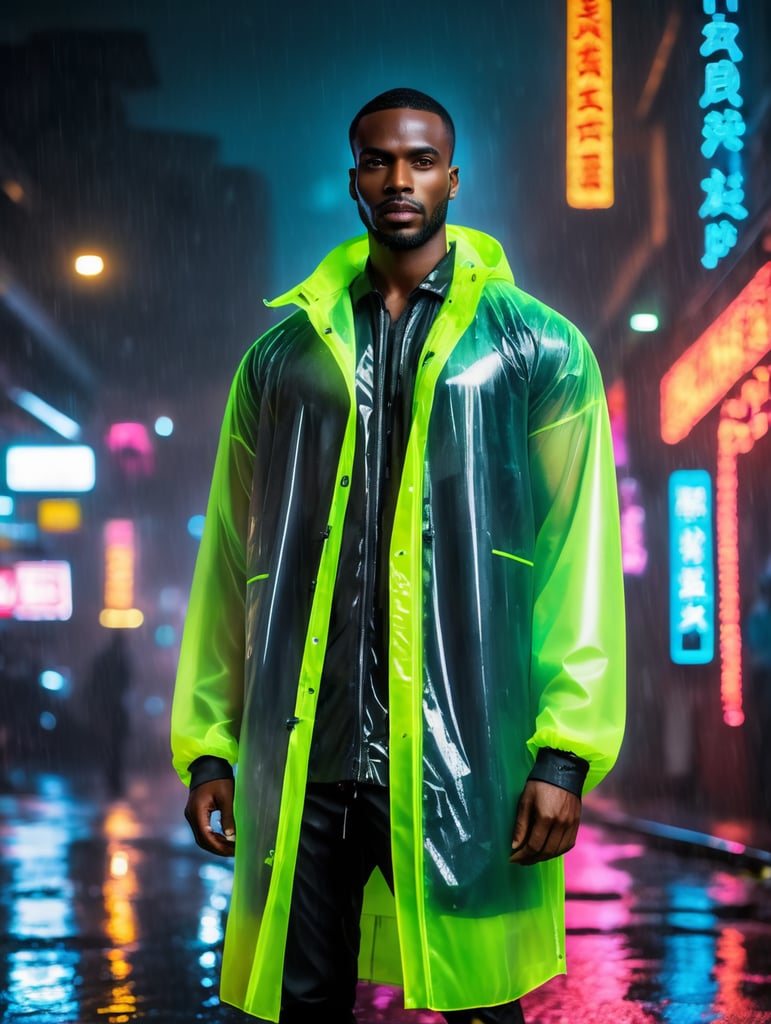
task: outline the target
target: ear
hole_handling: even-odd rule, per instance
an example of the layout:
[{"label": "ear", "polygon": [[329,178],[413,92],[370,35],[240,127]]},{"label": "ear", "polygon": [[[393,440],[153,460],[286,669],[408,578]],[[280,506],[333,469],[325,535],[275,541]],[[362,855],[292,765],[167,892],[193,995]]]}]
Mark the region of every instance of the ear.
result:
[{"label": "ear", "polygon": [[349,194],[351,198],[355,201],[357,200],[356,183],[356,170],[356,168],[349,169]]},{"label": "ear", "polygon": [[454,199],[457,193],[459,186],[459,168],[457,165],[449,167],[449,172],[450,188],[448,196],[449,199]]}]

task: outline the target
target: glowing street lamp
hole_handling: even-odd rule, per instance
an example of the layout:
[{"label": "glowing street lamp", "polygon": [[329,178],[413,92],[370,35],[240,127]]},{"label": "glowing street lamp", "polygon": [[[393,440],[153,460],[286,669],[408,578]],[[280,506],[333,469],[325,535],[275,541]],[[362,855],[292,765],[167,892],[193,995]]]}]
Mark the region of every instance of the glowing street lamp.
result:
[{"label": "glowing street lamp", "polygon": [[89,277],[95,277],[102,273],[104,269],[104,260],[97,254],[89,253],[78,255],[74,263],[76,272],[82,276]]}]

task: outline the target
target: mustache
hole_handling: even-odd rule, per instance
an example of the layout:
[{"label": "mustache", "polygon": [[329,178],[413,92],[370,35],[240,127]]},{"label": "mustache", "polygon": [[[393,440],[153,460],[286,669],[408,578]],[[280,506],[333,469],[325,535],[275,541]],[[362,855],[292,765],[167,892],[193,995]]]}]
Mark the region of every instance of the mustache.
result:
[{"label": "mustache", "polygon": [[375,207],[375,211],[379,213],[395,206],[402,208],[408,208],[421,214],[425,214],[425,208],[423,204],[418,201],[406,198],[392,197],[380,203]]}]

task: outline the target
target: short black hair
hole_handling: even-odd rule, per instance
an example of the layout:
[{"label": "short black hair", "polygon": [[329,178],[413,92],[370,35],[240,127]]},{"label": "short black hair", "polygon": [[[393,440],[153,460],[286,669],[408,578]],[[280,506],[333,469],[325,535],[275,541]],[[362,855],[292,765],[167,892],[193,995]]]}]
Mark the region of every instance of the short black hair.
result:
[{"label": "short black hair", "polygon": [[455,126],[449,113],[440,103],[425,93],[411,88],[401,87],[388,90],[376,96],[362,107],[353,118],[349,128],[349,142],[353,150],[353,142],[357,127],[361,119],[366,115],[384,110],[401,109],[410,109],[430,112],[438,115],[441,119],[449,137],[451,158],[454,151],[455,141]]}]

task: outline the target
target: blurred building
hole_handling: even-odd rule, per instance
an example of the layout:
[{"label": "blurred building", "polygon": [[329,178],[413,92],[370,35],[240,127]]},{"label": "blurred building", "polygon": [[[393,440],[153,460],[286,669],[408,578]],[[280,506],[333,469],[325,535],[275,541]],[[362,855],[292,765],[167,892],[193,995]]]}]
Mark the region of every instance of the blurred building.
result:
[{"label": "blurred building", "polygon": [[[771,126],[771,8],[744,0],[704,0],[703,4],[672,3],[660,24],[660,40],[635,103],[622,112],[622,147],[635,149],[648,204],[648,220],[634,228],[626,245],[614,245],[618,267],[605,293],[597,325],[597,342],[620,392],[616,413],[626,441],[619,467],[622,512],[637,558],[627,575],[630,719],[617,784],[642,797],[673,793],[714,814],[752,814],[757,802],[751,760],[758,711],[747,698],[748,658],[742,625],[771,551],[771,495],[768,382],[771,359]],[[629,324],[634,313],[646,313],[655,330],[637,334]]]},{"label": "blurred building", "polygon": [[[3,460],[0,488],[0,609],[0,708],[7,737],[35,736],[43,710],[44,745],[50,750],[74,732],[55,728],[57,720],[78,719],[83,676],[92,654],[104,643],[106,630],[100,623],[108,578],[105,525],[114,520],[131,524],[131,608],[141,613],[142,624],[129,638],[138,670],[134,725],[151,737],[156,728],[165,757],[165,718],[189,579],[198,541],[187,531],[189,517],[205,510],[207,482],[226,388],[246,344],[266,320],[255,281],[265,277],[271,231],[264,185],[253,171],[221,165],[213,138],[138,129],[127,121],[124,99],[131,90],[153,90],[159,85],[145,35],[133,32],[55,32],[31,35],[19,45],[0,46],[0,444]],[[94,488],[67,495],[67,481],[38,482],[29,493],[8,487],[5,456],[10,445],[33,444],[91,448],[96,466]],[[71,582],[71,613],[61,607],[13,609],[16,565],[67,563]],[[21,702],[9,693],[11,676],[18,696],[18,663],[29,664],[27,687],[37,687],[40,671],[57,670],[64,681]],[[74,269],[78,255],[99,256],[102,272],[85,277]],[[34,582],[35,595],[51,594],[60,584],[48,572]],[[120,548],[112,563],[127,568],[126,551]]]}]

